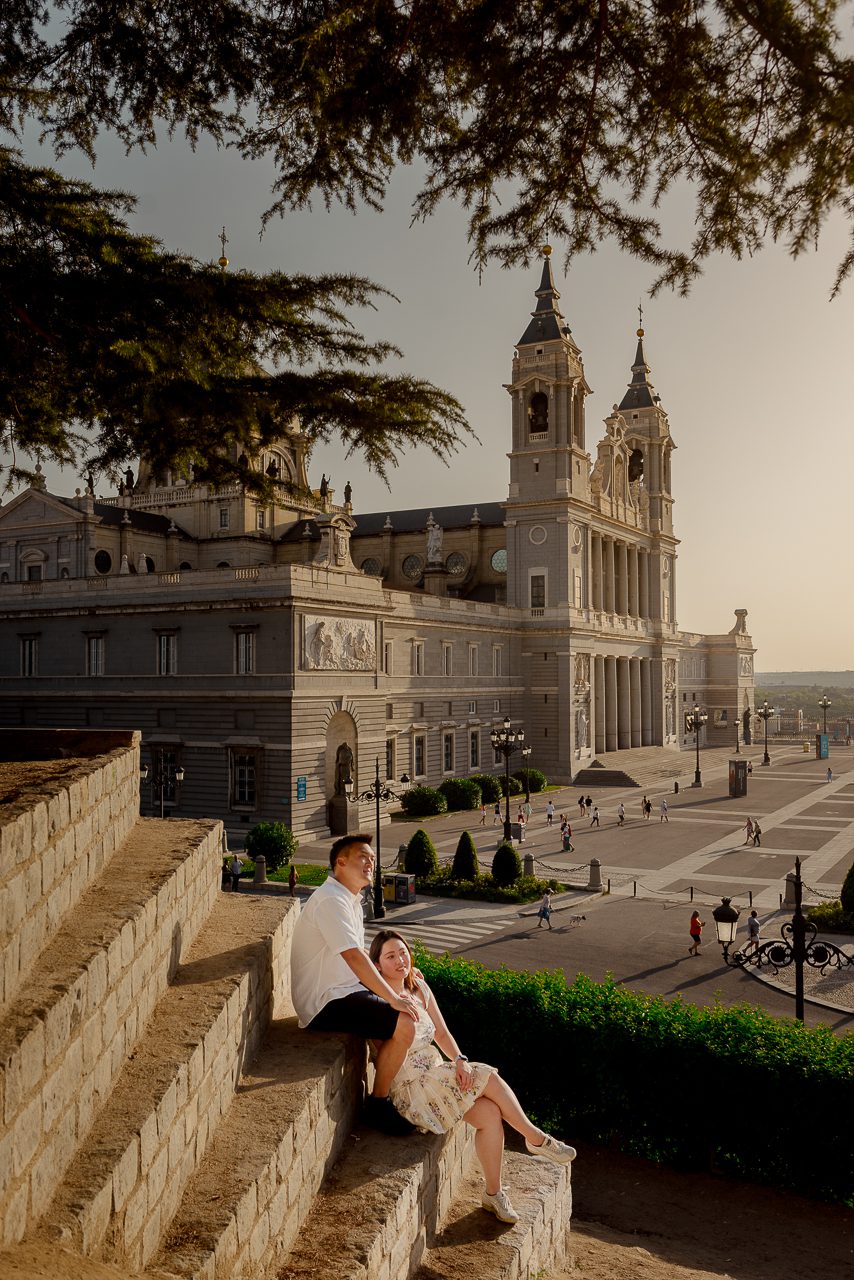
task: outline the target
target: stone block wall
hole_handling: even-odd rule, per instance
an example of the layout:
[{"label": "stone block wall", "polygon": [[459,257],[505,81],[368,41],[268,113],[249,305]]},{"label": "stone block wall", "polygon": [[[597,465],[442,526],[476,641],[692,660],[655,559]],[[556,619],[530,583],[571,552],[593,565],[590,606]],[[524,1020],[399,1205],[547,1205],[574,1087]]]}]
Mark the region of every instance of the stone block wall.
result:
[{"label": "stone block wall", "polygon": [[[48,940],[118,848],[135,823],[139,812],[139,734],[126,734],[129,744],[63,772],[56,782],[42,782],[5,808],[0,819],[0,1009],[12,1000]],[[0,754],[9,757],[2,749],[9,734],[4,733]]]}]

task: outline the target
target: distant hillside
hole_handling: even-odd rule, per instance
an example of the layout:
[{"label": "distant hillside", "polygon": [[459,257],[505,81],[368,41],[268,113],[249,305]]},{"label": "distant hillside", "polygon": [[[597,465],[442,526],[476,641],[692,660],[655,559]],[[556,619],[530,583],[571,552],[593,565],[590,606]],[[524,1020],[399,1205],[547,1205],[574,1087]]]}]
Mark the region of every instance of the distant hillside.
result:
[{"label": "distant hillside", "polygon": [[764,687],[773,686],[799,686],[803,688],[854,688],[854,670],[840,671],[785,671],[756,673],[755,683]]}]

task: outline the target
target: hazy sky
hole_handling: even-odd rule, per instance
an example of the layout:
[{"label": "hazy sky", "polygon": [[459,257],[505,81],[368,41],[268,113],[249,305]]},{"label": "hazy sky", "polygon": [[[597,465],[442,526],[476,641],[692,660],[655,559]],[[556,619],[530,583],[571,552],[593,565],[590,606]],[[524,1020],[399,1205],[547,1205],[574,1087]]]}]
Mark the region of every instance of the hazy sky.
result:
[{"label": "hazy sky", "polygon": [[[851,386],[854,369],[854,280],[833,303],[828,301],[836,267],[846,247],[846,229],[841,219],[829,226],[820,251],[793,262],[773,244],[752,260],[714,259],[687,300],[668,293],[644,299],[645,352],[677,446],[672,469],[675,531],[682,541],[677,568],[678,622],[683,629],[713,633],[730,630],[735,607],[747,607],[760,670],[852,668],[852,429]],[[507,491],[510,401],[502,385],[510,380],[513,351],[534,305],[540,267],[536,257],[528,270],[490,268],[480,282],[468,259],[464,216],[450,205],[425,224],[409,227],[409,206],[418,182],[411,171],[398,174],[384,214],[316,211],[273,221],[259,240],[260,216],[267,204],[272,169],[204,144],[194,155],[181,143],[165,144],[147,156],[124,156],[120,147],[105,139],[94,174],[81,164],[63,163],[65,171],[139,196],[134,226],[204,260],[219,257],[219,229],[226,224],[232,269],[356,272],[389,288],[399,297],[359,320],[366,333],[392,338],[405,352],[399,367],[446,387],[462,401],[480,441],[443,465],[425,452],[411,452],[391,476],[391,492],[361,464],[334,447],[317,451],[309,472],[316,486],[324,469],[340,493],[347,478],[353,483],[355,512],[502,499]],[[558,242],[552,259],[563,311],[583,354],[588,382],[587,445],[593,456],[604,418],[623,396],[635,350],[638,300],[650,289],[655,272],[607,246],[565,272]],[[690,242],[690,207],[676,200],[668,221],[681,245]],[[80,482],[77,476],[48,469],[49,488],[70,494]]]}]

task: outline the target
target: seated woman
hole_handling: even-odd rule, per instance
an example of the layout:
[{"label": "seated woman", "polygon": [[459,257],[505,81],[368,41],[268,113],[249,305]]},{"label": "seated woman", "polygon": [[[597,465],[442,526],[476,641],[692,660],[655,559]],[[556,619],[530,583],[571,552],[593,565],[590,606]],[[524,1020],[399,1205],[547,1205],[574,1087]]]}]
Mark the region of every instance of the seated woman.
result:
[{"label": "seated woman", "polygon": [[[524,1137],[527,1151],[563,1165],[575,1159],[575,1149],[546,1134],[529,1120],[511,1089],[491,1066],[468,1061],[448,1029],[435,998],[425,981],[413,973],[411,952],[405,939],[397,932],[389,929],[378,932],[372,940],[369,955],[385,980],[397,992],[410,994],[420,1009],[414,1042],[390,1087],[390,1097],[397,1110],[422,1131],[445,1134],[461,1117],[476,1129],[475,1145],[486,1183],[481,1205],[503,1222],[514,1223],[519,1218],[501,1184],[504,1143],[503,1120]],[[439,1048],[450,1061],[443,1060]]]}]

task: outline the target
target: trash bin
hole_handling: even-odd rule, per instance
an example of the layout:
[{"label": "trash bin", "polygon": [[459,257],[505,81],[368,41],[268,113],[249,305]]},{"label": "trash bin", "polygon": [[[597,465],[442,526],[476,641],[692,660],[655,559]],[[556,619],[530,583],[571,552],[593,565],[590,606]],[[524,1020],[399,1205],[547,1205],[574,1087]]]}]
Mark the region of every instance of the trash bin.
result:
[{"label": "trash bin", "polygon": [[395,897],[396,891],[396,874],[384,874],[382,882],[383,884],[383,900],[387,903],[394,903],[396,899]]},{"label": "trash bin", "polygon": [[416,901],[415,876],[411,874],[397,874],[393,877],[394,881],[394,902],[399,905],[407,905]]}]

